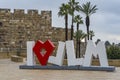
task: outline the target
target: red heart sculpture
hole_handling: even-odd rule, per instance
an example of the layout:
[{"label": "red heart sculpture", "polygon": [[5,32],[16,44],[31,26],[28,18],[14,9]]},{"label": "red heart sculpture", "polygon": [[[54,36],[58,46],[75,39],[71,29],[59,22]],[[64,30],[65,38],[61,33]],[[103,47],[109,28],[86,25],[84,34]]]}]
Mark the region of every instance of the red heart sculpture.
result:
[{"label": "red heart sculpture", "polygon": [[[41,65],[46,65],[49,57],[53,51],[55,47],[53,43],[49,40],[47,40],[44,44],[42,41],[38,40],[33,48],[33,50],[37,57],[39,61],[40,64],[41,62]],[[45,52],[43,55],[41,51],[42,51],[43,48],[46,52]]]}]

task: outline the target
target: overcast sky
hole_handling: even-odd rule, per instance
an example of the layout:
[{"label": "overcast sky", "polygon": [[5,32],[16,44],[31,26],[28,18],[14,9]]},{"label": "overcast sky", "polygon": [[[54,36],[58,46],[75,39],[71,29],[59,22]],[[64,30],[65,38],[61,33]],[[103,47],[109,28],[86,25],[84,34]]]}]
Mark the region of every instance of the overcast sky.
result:
[{"label": "overcast sky", "polygon": [[[104,41],[109,40],[111,42],[119,43],[120,41],[120,8],[119,10],[120,6],[120,0],[75,0],[80,2],[80,4],[87,2],[85,1],[89,1],[93,4],[97,5],[98,9],[98,10],[95,14],[91,15],[90,19],[91,19],[90,29],[92,29],[95,33],[95,35],[94,40],[98,39],[98,38]],[[58,17],[57,12],[58,14],[59,8],[61,4],[66,2],[70,0],[0,0],[0,8],[8,8],[12,9],[13,12],[13,9],[26,9],[24,10],[31,9],[38,9],[39,11],[42,10],[51,10],[52,12],[52,25],[55,27],[64,27],[64,18],[62,17]],[[80,25],[80,28],[86,32],[86,26],[84,25]],[[82,16],[84,21],[85,17],[84,15],[80,13]]]}]

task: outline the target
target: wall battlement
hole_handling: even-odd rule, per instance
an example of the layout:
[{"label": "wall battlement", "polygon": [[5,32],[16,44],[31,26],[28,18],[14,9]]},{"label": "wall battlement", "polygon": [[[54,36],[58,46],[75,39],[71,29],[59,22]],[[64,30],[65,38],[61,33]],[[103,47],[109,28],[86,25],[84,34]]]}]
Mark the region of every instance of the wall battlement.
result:
[{"label": "wall battlement", "polygon": [[[11,9],[4,9],[0,8],[0,20],[1,22],[6,21],[10,22],[8,21],[10,21],[11,24],[11,20],[14,21],[18,20],[17,21],[18,23],[19,20],[26,21],[27,20],[32,23],[37,23],[35,22],[42,24],[40,25],[45,25],[46,24],[50,26],[52,26],[52,16],[51,18],[52,14],[51,11],[44,11],[44,10],[39,13],[39,11],[35,9],[28,9],[27,12],[27,14],[24,9],[14,9],[13,13]],[[33,22],[31,22],[32,19]]]},{"label": "wall battlement", "polygon": [[51,15],[51,11],[41,11],[41,14],[40,14],[38,10],[34,9],[28,9],[26,14],[24,9],[14,9],[14,10],[12,13],[11,9],[9,9],[5,8],[7,9],[0,8],[0,14],[14,14],[25,15],[49,15],[47,14]]}]

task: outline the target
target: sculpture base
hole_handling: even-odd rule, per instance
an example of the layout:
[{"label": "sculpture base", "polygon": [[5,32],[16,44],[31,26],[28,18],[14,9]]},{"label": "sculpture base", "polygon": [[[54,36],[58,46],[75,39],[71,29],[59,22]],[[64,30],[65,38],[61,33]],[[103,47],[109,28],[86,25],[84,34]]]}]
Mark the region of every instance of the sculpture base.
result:
[{"label": "sculpture base", "polygon": [[42,66],[38,65],[30,66],[24,65],[20,65],[19,68],[22,69],[38,69],[47,70],[45,69],[50,70],[84,70],[97,71],[108,71],[112,72],[115,71],[115,67],[113,66],[106,67],[94,66],[87,67],[83,66],[56,66],[58,65],[50,66]]}]

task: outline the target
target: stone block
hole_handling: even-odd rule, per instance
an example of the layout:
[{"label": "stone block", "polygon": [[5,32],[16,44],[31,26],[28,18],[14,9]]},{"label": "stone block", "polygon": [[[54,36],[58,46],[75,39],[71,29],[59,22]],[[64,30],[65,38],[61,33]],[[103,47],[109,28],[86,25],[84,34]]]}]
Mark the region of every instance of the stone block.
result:
[{"label": "stone block", "polygon": [[0,14],[6,14],[10,13],[10,9],[0,9]]},{"label": "stone block", "polygon": [[38,15],[38,10],[28,10],[28,14],[31,15]]},{"label": "stone block", "polygon": [[24,60],[24,58],[19,56],[13,55],[11,55],[11,61],[18,62],[23,62]]},{"label": "stone block", "polygon": [[14,14],[20,15],[23,14],[21,15],[25,14],[24,9],[14,9]]}]

